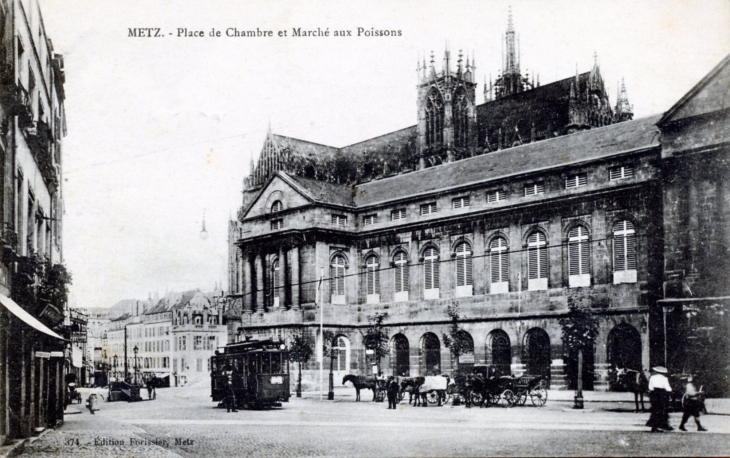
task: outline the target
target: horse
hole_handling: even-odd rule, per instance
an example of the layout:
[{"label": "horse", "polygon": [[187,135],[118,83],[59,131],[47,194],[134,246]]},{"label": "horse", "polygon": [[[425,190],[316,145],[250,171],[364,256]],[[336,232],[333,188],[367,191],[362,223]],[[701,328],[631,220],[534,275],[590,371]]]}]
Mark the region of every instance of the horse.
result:
[{"label": "horse", "polygon": [[360,402],[360,389],[371,389],[373,392],[373,401],[377,400],[376,399],[377,383],[377,379],[367,379],[366,377],[349,374],[344,376],[342,383],[343,385],[348,382],[352,383],[356,390],[356,402]]},{"label": "horse", "polygon": [[409,404],[413,403],[415,407],[420,405],[421,398],[419,394],[420,386],[425,382],[425,377],[416,377],[412,378],[402,378],[400,386],[402,392],[409,392]]},{"label": "horse", "polygon": [[648,380],[642,371],[625,368],[620,368],[616,367],[615,375],[616,377],[616,384],[630,392],[634,392],[635,404],[635,412],[639,412],[639,399],[641,403],[641,412],[645,412],[644,399],[644,394],[648,392]]}]

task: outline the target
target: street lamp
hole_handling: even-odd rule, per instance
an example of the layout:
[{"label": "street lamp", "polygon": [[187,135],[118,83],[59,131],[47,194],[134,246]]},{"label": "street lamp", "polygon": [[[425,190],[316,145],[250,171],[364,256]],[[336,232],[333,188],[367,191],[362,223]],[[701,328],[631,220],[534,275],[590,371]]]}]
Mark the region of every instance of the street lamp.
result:
[{"label": "street lamp", "polygon": [[118,356],[115,354],[113,358],[113,362],[114,370],[113,370],[115,381],[116,383],[118,380],[119,375],[118,372]]},{"label": "street lamp", "polygon": [[138,358],[137,354],[139,349],[138,349],[137,345],[133,348],[134,358],[134,365],[135,371],[134,384],[138,386],[138,373],[139,369],[138,362]]}]

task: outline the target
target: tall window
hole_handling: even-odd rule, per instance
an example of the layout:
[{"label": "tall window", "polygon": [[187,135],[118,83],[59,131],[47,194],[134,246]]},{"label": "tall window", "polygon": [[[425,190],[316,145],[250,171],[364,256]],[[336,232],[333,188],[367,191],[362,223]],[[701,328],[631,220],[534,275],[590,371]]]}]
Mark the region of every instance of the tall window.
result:
[{"label": "tall window", "polygon": [[434,299],[439,297],[439,267],[438,251],[432,247],[428,247],[424,253],[424,270],[425,278],[424,284],[425,290],[424,299]]},{"label": "tall window", "polygon": [[547,245],[545,235],[536,231],[531,234],[528,238],[528,290],[547,290],[547,265],[548,261],[547,250]]},{"label": "tall window", "polygon": [[471,247],[465,241],[456,246],[456,293],[457,297],[462,296],[471,296],[473,292],[472,285],[472,256]]},{"label": "tall window", "polygon": [[344,304],[345,290],[345,258],[341,255],[336,255],[332,260],[330,268],[330,287],[332,298],[331,300],[333,304]]},{"label": "tall window", "polygon": [[283,208],[282,202],[278,200],[272,204],[271,211],[271,213],[275,213],[281,211]]},{"label": "tall window", "polygon": [[462,89],[455,94],[453,105],[454,109],[453,117],[454,135],[454,147],[468,147],[469,126],[468,121],[468,100],[465,91]]},{"label": "tall window", "polygon": [[495,294],[509,292],[509,262],[507,240],[503,237],[497,237],[490,242],[489,248],[490,252],[491,276],[491,284],[490,293]]},{"label": "tall window", "polygon": [[366,285],[367,303],[379,303],[379,290],[380,264],[377,256],[372,255],[367,258],[366,263]]},{"label": "tall window", "polygon": [[283,286],[281,282],[280,265],[280,261],[277,257],[272,264],[272,278],[271,282],[273,303],[273,307],[279,307],[279,298],[281,295],[281,287]]},{"label": "tall window", "polygon": [[623,220],[616,223],[613,228],[613,249],[614,271],[614,284],[625,283],[635,283],[637,279],[636,236],[634,226],[632,222],[627,220]]},{"label": "tall window", "polygon": [[588,230],[582,226],[576,226],[569,231],[568,238],[569,277],[569,287],[583,287],[590,286],[589,262],[590,256]]},{"label": "tall window", "polygon": [[409,288],[408,284],[409,280],[409,275],[408,262],[406,253],[399,251],[394,257],[395,292],[395,301],[407,301]]},{"label": "tall window", "polygon": [[439,91],[435,88],[430,91],[427,99],[426,114],[426,143],[429,148],[439,145],[443,143],[444,115],[444,106],[443,99]]},{"label": "tall window", "polygon": [[341,336],[336,338],[335,345],[333,349],[333,369],[339,371],[344,371],[348,370],[347,363],[347,351],[348,347],[346,338]]}]

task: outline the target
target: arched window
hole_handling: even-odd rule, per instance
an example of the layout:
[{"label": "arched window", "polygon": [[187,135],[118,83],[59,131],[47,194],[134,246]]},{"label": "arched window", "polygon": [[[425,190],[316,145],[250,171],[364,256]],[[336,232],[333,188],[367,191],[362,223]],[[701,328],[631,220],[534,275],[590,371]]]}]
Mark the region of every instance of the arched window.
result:
[{"label": "arched window", "polygon": [[406,253],[402,251],[395,253],[394,260],[395,291],[394,301],[399,302],[408,300],[409,284],[409,274],[408,261]]},{"label": "arched window", "polygon": [[637,279],[636,235],[634,226],[632,222],[627,220],[623,220],[616,223],[613,228],[613,249],[614,271],[614,284],[625,283],[635,283]]},{"label": "arched window", "polygon": [[495,294],[509,292],[509,261],[507,241],[504,237],[495,237],[490,243],[489,247],[490,253],[491,275],[491,282],[490,293]]},{"label": "arched window", "polygon": [[440,354],[440,342],[437,336],[434,333],[428,332],[422,336],[421,345],[420,371],[421,375],[436,375],[440,374],[441,367]]},{"label": "arched window", "polygon": [[462,242],[457,245],[456,250],[456,297],[471,296],[473,292],[472,283],[472,255],[471,248],[468,243]]},{"label": "arched window", "polygon": [[424,252],[424,273],[425,277],[424,286],[425,290],[424,295],[424,299],[439,299],[439,261],[438,252],[434,247],[429,247]]},{"label": "arched window", "polygon": [[367,303],[380,303],[380,290],[379,292],[380,285],[379,281],[380,273],[380,263],[378,257],[373,254],[366,259],[366,276],[365,280],[367,299]]},{"label": "arched window", "polygon": [[282,288],[280,273],[280,261],[276,257],[272,263],[272,277],[271,282],[273,303],[273,307],[279,307],[280,303],[280,296],[282,295],[281,286]]},{"label": "arched window", "polygon": [[345,258],[341,255],[337,255],[332,258],[332,262],[330,268],[330,281],[331,303],[336,304],[345,304]]},{"label": "arched window", "polygon": [[453,105],[454,109],[453,114],[454,138],[454,147],[467,147],[468,145],[469,126],[468,121],[468,101],[466,93],[463,89],[459,89],[455,95]]},{"label": "arched window", "polygon": [[427,99],[426,116],[426,143],[429,148],[442,144],[443,140],[444,118],[444,106],[443,99],[439,91],[435,88],[430,91]]},{"label": "arched window", "polygon": [[545,235],[538,231],[534,231],[528,238],[528,290],[546,290],[548,286],[547,281],[547,266],[548,262],[547,249],[547,244]]},{"label": "arched window", "polygon": [[568,236],[568,253],[569,275],[569,287],[585,287],[590,286],[590,280],[589,263],[590,259],[589,238],[587,229],[582,226],[576,226],[569,231]]},{"label": "arched window", "polygon": [[346,338],[342,336],[338,336],[335,340],[332,354],[333,358],[333,370],[340,371],[348,371],[348,351],[349,347],[348,342]]},{"label": "arched window", "polygon": [[280,211],[283,209],[283,205],[281,201],[278,200],[274,202],[271,207],[271,213],[275,213]]},{"label": "arched window", "polygon": [[391,341],[391,365],[393,374],[397,376],[408,376],[410,373],[410,362],[409,341],[404,335],[399,333],[394,336]]}]

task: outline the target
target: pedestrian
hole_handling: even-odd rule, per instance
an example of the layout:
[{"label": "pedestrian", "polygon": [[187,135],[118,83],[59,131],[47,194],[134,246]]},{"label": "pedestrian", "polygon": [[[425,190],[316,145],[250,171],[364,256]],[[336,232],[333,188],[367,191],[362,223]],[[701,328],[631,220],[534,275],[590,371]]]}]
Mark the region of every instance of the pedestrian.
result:
[{"label": "pedestrian", "polygon": [[233,382],[233,371],[228,367],[224,372],[226,385],[225,390],[225,401],[227,409],[227,412],[237,412],[236,406],[235,393]]},{"label": "pedestrian", "polygon": [[100,410],[99,407],[97,395],[97,394],[92,392],[87,400],[87,407],[92,415],[96,413],[94,412]]},{"label": "pedestrian", "polygon": [[151,379],[147,381],[148,400],[152,400],[153,392],[153,386],[152,381]]},{"label": "pedestrian", "polygon": [[665,367],[659,366],[651,368],[652,374],[649,380],[649,390],[651,405],[651,415],[645,426],[652,427],[651,432],[657,432],[672,431],[673,429],[669,424],[669,416],[668,411],[669,395],[672,389],[667,378],[668,371]]},{"label": "pedestrian", "polygon": [[399,387],[397,382],[394,376],[390,376],[387,383],[386,388],[388,400],[388,409],[396,409]]},{"label": "pedestrian", "polygon": [[697,426],[697,431],[708,431],[701,424],[699,420],[700,412],[703,406],[702,397],[703,393],[697,390],[693,382],[693,377],[689,375],[685,388],[685,392],[682,405],[683,407],[683,416],[679,428],[682,431],[687,431],[684,425],[688,420],[690,416],[694,417],[694,420]]}]

